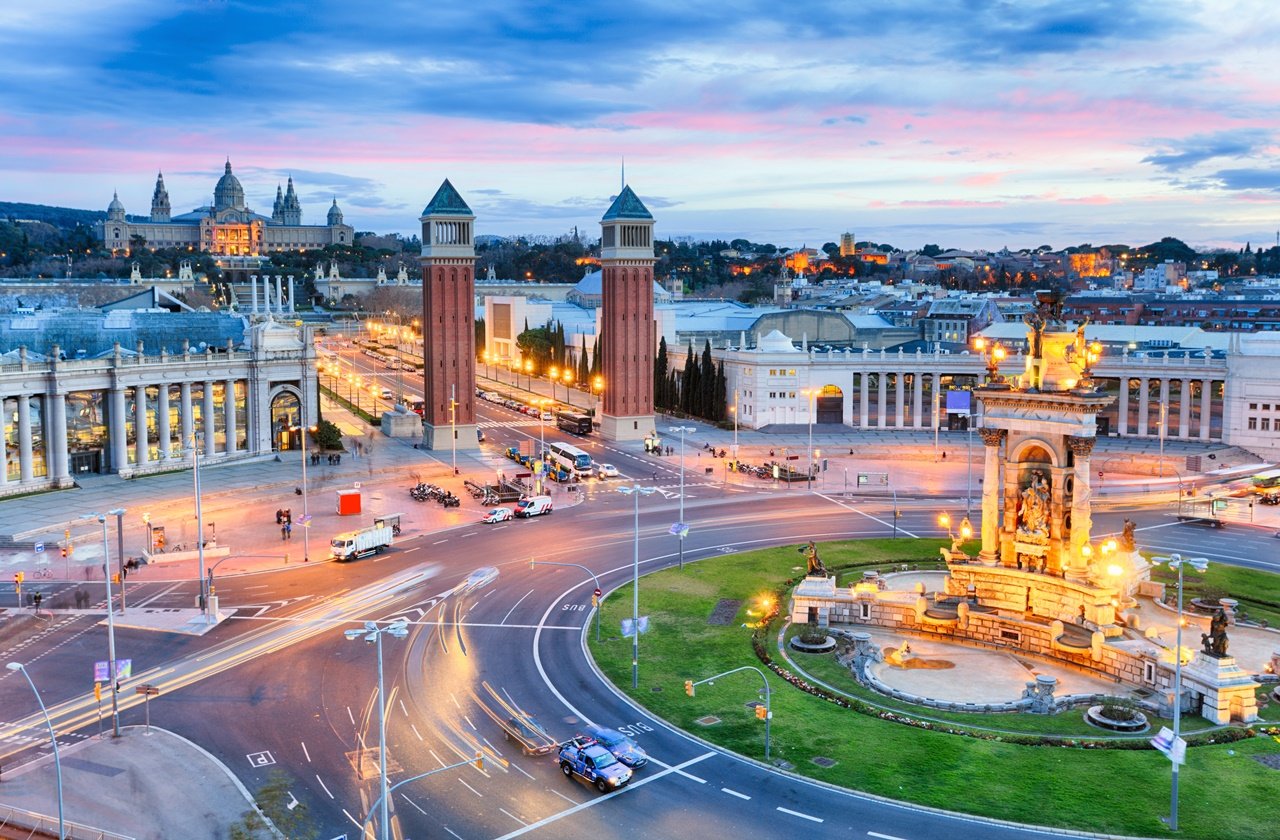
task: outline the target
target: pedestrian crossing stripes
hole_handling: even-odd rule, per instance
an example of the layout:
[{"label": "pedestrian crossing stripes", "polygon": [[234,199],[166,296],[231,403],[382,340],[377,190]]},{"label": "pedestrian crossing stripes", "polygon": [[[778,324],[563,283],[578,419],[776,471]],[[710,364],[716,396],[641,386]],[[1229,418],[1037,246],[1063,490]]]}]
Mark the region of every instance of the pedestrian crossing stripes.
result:
[{"label": "pedestrian crossing stripes", "polygon": [[476,425],[481,428],[500,428],[523,427],[536,427],[540,425],[540,421],[526,420],[517,420],[513,421],[479,421]]}]

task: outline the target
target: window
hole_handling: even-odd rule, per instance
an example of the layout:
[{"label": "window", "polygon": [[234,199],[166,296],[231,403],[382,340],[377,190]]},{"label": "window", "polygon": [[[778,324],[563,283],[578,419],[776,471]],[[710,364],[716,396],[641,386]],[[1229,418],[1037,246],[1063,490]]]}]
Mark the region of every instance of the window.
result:
[{"label": "window", "polygon": [[1263,418],[1261,421],[1261,431],[1269,431],[1270,429],[1271,422],[1269,418]]},{"label": "window", "polygon": [[1249,409],[1252,410],[1257,410],[1258,408],[1258,404],[1256,403],[1250,403],[1249,405]]},{"label": "window", "polygon": [[1257,418],[1253,417],[1249,417],[1247,423],[1247,428],[1250,430],[1257,430]]}]

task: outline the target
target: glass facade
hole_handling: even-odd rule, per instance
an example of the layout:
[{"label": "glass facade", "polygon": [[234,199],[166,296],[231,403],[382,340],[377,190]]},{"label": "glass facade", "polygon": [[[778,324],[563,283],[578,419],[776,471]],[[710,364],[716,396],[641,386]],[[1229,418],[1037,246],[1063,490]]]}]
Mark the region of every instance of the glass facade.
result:
[{"label": "glass facade", "polygon": [[[21,458],[21,428],[19,416],[20,397],[5,397],[3,401],[3,443],[5,450],[6,477],[8,481],[18,481],[22,479]],[[45,447],[44,396],[30,396],[25,398],[27,402],[31,441],[31,478],[42,478],[48,475]]]},{"label": "glass facade", "polygon": [[213,423],[213,429],[216,452],[223,453],[227,452],[226,437],[226,421],[225,404],[226,390],[224,382],[215,382],[205,386],[212,387],[214,408]]},{"label": "glass facade", "polygon": [[236,442],[236,449],[242,452],[247,449],[249,440],[248,431],[247,386],[247,382],[239,380],[234,383]]}]

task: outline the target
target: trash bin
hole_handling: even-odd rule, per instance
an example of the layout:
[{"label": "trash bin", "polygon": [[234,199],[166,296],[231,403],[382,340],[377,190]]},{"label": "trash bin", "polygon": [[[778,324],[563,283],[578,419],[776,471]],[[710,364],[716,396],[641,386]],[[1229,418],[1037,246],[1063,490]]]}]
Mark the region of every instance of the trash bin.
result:
[{"label": "trash bin", "polygon": [[341,516],[346,515],[358,515],[362,513],[362,506],[361,491],[357,489],[337,490],[337,514]]}]

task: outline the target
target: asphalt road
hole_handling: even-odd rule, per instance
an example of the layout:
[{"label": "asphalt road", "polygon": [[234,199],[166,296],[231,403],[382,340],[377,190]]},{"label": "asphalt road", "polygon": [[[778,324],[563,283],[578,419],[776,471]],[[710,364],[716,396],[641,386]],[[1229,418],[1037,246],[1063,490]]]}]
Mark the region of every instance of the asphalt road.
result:
[{"label": "asphalt road", "polygon": [[[222,580],[218,589],[225,605],[246,605],[235,618],[202,639],[118,630],[118,653],[167,687],[152,703],[152,719],[208,747],[253,789],[276,767],[293,776],[292,792],[316,816],[323,837],[354,836],[377,796],[376,650],[364,642],[347,642],[341,632],[366,619],[409,618],[410,638],[383,642],[388,701],[387,738],[392,783],[467,759],[479,749],[490,758],[483,771],[468,765],[407,784],[393,796],[394,823],[401,837],[596,837],[607,826],[624,827],[627,836],[658,838],[707,831],[737,836],[769,830],[832,836],[998,838],[1041,834],[874,800],[797,780],[707,747],[641,713],[599,680],[583,652],[582,635],[590,614],[591,580],[575,569],[529,566],[529,559],[582,563],[600,575],[606,591],[631,578],[633,500],[610,490],[632,478],[666,492],[640,499],[641,573],[675,563],[676,539],[666,532],[676,517],[672,459],[649,458],[595,442],[598,459],[617,462],[625,478],[592,484],[585,504],[533,520],[459,528],[402,543],[386,555],[359,562]],[[887,536],[894,530],[892,502],[882,498],[847,501],[791,490],[690,480],[686,496],[686,560],[744,549],[816,539]],[[608,796],[562,776],[552,758],[524,756],[489,713],[505,716],[504,704],[534,714],[559,739],[588,721],[629,730],[653,758],[630,786]],[[95,734],[98,724],[91,691],[91,662],[105,658],[105,631],[93,618],[74,618],[36,626],[1,654],[27,661],[62,730],[77,727],[65,740]],[[1138,522],[1140,547],[1275,570],[1272,532],[1240,525],[1219,531],[1176,522],[1163,508],[1095,511],[1095,534],[1115,533],[1126,515]],[[502,447],[540,433],[533,419],[481,402],[480,414],[490,438],[484,455],[499,466]],[[907,500],[896,522],[902,536],[939,536],[937,510],[956,512],[963,498]],[[194,596],[194,583],[131,586],[131,603],[187,606]],[[36,712],[31,694],[6,671],[0,675],[0,698],[9,722]],[[21,761],[38,738],[4,741],[0,762]],[[141,722],[142,710],[132,695],[121,695],[125,723]],[[498,574],[484,585],[466,586],[467,575],[489,566]]]}]

